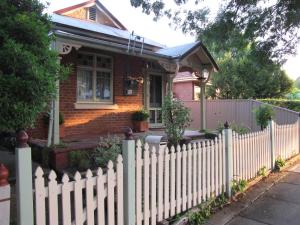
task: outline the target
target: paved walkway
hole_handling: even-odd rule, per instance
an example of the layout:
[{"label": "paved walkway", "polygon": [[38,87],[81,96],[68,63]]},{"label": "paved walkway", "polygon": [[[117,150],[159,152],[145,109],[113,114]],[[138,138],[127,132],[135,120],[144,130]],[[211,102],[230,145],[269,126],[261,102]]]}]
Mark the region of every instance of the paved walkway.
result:
[{"label": "paved walkway", "polygon": [[[208,224],[219,225],[296,225],[300,225],[300,164],[297,164],[285,173],[286,176],[278,177],[274,184],[270,181],[263,182],[257,187],[255,187],[247,193],[245,199],[235,203],[223,212],[219,213],[208,222]],[[235,216],[230,218],[230,213]],[[234,210],[239,215],[234,214]]]}]

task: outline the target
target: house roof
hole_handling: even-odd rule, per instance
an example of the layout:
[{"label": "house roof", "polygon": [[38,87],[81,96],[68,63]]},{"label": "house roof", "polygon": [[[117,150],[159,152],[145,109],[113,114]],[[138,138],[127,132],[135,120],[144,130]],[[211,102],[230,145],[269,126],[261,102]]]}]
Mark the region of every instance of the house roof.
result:
[{"label": "house roof", "polygon": [[198,78],[194,75],[195,74],[188,71],[186,72],[181,72],[177,73],[177,74],[174,79],[173,81],[176,83],[177,82],[183,82],[194,81],[198,81]]},{"label": "house roof", "polygon": [[97,0],[90,0],[79,4],[70,6],[59,10],[54,11],[53,13],[61,15],[66,13],[80,8],[89,6],[90,4],[94,4],[102,10],[106,15],[110,17],[110,19],[120,27],[120,29],[125,30],[127,30],[125,26],[113,15],[108,11],[106,7]]},{"label": "house roof", "polygon": [[217,70],[219,70],[219,68],[218,66],[211,55],[207,49],[200,40],[199,42],[190,43],[178,46],[167,48],[163,48],[158,50],[157,53],[168,56],[172,57],[173,59],[177,59],[181,60],[183,59],[190,54],[198,49],[202,49],[207,56],[209,60]]},{"label": "house roof", "polygon": [[[128,30],[123,30],[109,26],[101,24],[88,21],[75,18],[56,14],[52,14],[51,17],[51,21],[56,24],[59,25],[67,27],[75,28],[76,29],[80,29],[97,33],[107,35],[113,37],[129,40],[131,34]],[[143,43],[150,45],[161,48],[164,47],[164,46],[156,42],[149,39],[145,38]]]}]

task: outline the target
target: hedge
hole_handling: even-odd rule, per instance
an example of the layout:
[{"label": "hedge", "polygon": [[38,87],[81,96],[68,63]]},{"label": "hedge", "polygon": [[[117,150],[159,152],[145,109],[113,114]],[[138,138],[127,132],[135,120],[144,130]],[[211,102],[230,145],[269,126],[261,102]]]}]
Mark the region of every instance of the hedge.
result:
[{"label": "hedge", "polygon": [[296,100],[282,99],[258,99],[258,101],[259,101],[271,104],[277,106],[289,109],[291,110],[300,112],[300,100]]}]

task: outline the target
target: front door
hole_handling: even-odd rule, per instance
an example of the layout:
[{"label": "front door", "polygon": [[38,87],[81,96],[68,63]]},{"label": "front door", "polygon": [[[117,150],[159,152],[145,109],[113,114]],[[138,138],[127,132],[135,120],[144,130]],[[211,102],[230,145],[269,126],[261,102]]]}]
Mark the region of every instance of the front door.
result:
[{"label": "front door", "polygon": [[150,95],[149,110],[150,116],[149,120],[150,124],[150,127],[154,128],[157,127],[162,127],[162,113],[163,93],[163,80],[162,75],[154,74],[150,74]]}]

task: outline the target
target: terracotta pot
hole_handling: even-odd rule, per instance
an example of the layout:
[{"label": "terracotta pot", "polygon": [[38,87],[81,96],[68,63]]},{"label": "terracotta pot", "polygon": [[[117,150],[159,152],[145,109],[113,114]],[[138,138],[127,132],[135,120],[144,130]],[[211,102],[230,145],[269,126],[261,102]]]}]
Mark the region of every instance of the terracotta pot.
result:
[{"label": "terracotta pot", "polygon": [[136,133],[137,132],[144,132],[148,130],[149,124],[148,126],[148,121],[133,121],[133,127]]}]

